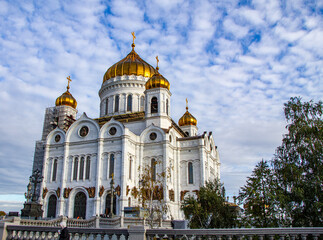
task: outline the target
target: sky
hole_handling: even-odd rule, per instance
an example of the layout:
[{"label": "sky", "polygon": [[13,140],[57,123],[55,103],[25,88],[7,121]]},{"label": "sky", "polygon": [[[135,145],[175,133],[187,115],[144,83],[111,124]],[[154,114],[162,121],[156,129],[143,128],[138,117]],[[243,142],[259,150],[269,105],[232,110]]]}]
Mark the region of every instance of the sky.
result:
[{"label": "sky", "polygon": [[272,159],[284,133],[286,124],[282,106],[292,97],[299,96],[305,101],[322,101],[323,53],[323,1],[317,0],[240,0],[195,0],[121,0],[101,1],[95,0],[47,1],[0,0],[0,211],[20,211],[23,207],[24,195],[32,167],[35,143],[41,136],[45,108],[54,106],[56,98],[66,90],[67,76],[71,76],[72,80],[70,91],[77,100],[79,116],[84,112],[91,118],[99,117],[99,92],[104,74],[109,67],[126,56],[131,51],[132,31],[136,33],[136,52],[152,66],[156,65],[155,55],[159,56],[159,72],[170,82],[171,100],[171,115],[175,122],[185,113],[186,97],[189,103],[189,111],[197,118],[199,132],[212,131],[221,158],[221,179],[230,197],[237,195],[258,161]]}]

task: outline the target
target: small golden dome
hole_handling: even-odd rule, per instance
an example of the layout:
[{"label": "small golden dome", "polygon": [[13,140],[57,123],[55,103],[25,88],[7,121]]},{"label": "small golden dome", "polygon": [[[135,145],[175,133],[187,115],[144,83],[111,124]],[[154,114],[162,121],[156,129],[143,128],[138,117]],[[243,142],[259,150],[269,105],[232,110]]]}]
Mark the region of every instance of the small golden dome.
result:
[{"label": "small golden dome", "polygon": [[74,107],[72,108],[76,109],[77,103],[76,99],[75,99],[69,91],[69,82],[71,81],[70,77],[67,77],[68,81],[67,91],[65,92],[60,96],[56,99],[55,105],[58,106],[64,105]]},{"label": "small golden dome", "polygon": [[103,83],[111,78],[113,78],[117,76],[128,75],[134,75],[138,76],[151,77],[156,73],[156,70],[150,65],[142,59],[140,57],[134,50],[135,45],[133,42],[132,47],[132,51],[123,59],[111,66],[106,72],[103,78]]},{"label": "small golden dome", "polygon": [[[188,112],[188,104],[186,107],[186,111],[183,116],[179,119],[179,123],[178,121],[179,126],[186,126],[191,125],[195,126],[197,125],[197,121],[195,117]],[[187,104],[187,100],[186,98],[186,102]]]},{"label": "small golden dome", "polygon": [[158,56],[156,56],[157,62],[156,72],[157,71],[145,84],[146,90],[154,88],[167,88],[169,91],[170,87],[170,84],[168,80],[161,75],[158,71],[159,70],[158,63],[159,61]]}]

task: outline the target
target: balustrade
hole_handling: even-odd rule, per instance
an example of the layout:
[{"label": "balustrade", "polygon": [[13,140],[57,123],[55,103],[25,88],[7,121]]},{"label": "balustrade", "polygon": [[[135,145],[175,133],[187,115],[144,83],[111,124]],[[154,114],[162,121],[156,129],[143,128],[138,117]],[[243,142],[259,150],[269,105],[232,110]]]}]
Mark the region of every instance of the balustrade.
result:
[{"label": "balustrade", "polygon": [[[174,240],[179,239],[205,239],[228,240],[289,240],[315,240],[322,239],[323,235],[323,228],[271,228],[237,229],[168,229],[164,228],[154,229],[147,229],[143,226],[131,226],[127,228],[99,228],[69,227],[70,239],[108,239],[125,240],[129,239],[134,240],[139,240],[143,239],[152,240],[170,239]],[[13,225],[8,225],[3,229],[6,231],[8,240],[15,240],[22,239],[27,240],[32,239],[43,240],[58,239],[58,231],[61,227],[44,227]]]}]

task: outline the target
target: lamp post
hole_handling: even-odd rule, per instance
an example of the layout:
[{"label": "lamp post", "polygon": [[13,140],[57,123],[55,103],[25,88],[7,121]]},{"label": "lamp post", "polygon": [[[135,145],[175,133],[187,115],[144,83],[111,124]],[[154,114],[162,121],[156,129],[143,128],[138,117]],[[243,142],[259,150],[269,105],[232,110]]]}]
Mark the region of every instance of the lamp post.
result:
[{"label": "lamp post", "polygon": [[112,218],[114,216],[113,209],[114,192],[114,175],[112,172],[111,176],[110,189],[111,187],[110,203],[110,210],[109,217]]}]

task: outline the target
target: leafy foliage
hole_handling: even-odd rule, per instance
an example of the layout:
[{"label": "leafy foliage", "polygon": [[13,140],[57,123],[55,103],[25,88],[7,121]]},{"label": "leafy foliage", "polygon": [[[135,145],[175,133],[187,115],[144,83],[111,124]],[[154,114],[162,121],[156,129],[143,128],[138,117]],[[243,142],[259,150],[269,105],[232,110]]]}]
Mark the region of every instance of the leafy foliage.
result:
[{"label": "leafy foliage", "polygon": [[275,195],[273,187],[274,182],[273,179],[272,171],[267,162],[268,161],[262,160],[256,166],[252,173],[251,177],[248,177],[247,181],[245,186],[241,188],[238,198],[239,204],[244,204],[244,215],[242,219],[243,223],[246,227],[278,227],[279,219],[277,219],[277,209],[275,199]]},{"label": "leafy foliage", "polygon": [[277,148],[276,154],[273,163],[277,184],[276,193],[284,219],[283,224],[289,226],[323,226],[323,214],[322,212],[323,198],[323,124],[322,115],[323,109],[321,101],[317,103],[313,103],[313,101],[303,103],[300,98],[291,98],[289,102],[284,105],[285,116],[288,123],[287,127],[288,133],[284,136],[281,146]]},{"label": "leafy foliage", "polygon": [[0,216],[6,216],[6,213],[4,211],[0,211]]},{"label": "leafy foliage", "polygon": [[220,183],[218,179],[213,182],[208,182],[202,187],[200,189],[198,196],[190,196],[185,198],[182,203],[181,207],[184,213],[186,219],[188,219],[190,228],[230,228],[236,226],[237,212],[237,208],[231,206],[226,202],[225,191],[224,185]]},{"label": "leafy foliage", "polygon": [[139,168],[138,170],[140,174],[139,179],[141,179],[139,183],[139,190],[135,186],[132,190],[131,193],[134,198],[138,200],[138,202],[143,208],[147,210],[147,212],[144,217],[147,218],[148,222],[151,227],[154,227],[154,222],[160,221],[163,217],[168,211],[168,207],[164,198],[164,184],[168,176],[167,172],[162,171],[160,172],[158,171],[158,167],[162,163],[158,161],[154,161],[151,165],[145,165]]}]

